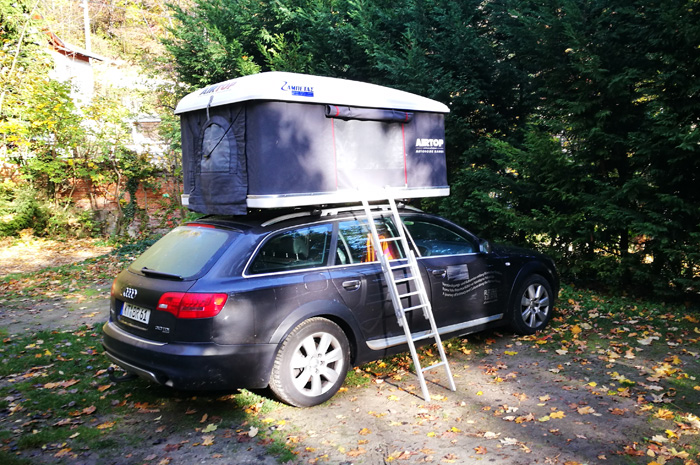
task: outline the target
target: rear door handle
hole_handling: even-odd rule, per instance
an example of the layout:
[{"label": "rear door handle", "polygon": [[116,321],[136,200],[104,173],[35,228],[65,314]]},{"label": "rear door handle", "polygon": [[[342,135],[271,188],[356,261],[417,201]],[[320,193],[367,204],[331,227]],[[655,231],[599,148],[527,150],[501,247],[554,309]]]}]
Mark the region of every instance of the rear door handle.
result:
[{"label": "rear door handle", "polygon": [[350,291],[359,289],[361,285],[361,281],[359,280],[347,280],[349,281],[344,281],[342,284],[343,288]]}]

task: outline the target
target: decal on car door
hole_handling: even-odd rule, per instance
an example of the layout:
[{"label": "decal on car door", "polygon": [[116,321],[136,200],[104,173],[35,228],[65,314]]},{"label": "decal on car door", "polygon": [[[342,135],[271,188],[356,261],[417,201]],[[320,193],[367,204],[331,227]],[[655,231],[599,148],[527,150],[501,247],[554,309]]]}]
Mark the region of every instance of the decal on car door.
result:
[{"label": "decal on car door", "polygon": [[[446,280],[442,282],[442,293],[443,297],[451,298],[463,296],[474,292],[483,287],[489,287],[490,289],[484,290],[484,302],[494,300],[494,295],[497,296],[496,292],[489,292],[489,297],[486,296],[487,290],[494,291],[501,284],[502,278],[502,273],[497,271],[490,271],[481,273],[470,279],[468,269],[465,273],[461,268],[467,269],[467,264],[456,266],[448,266]],[[459,272],[453,275],[450,268],[459,268]]]}]

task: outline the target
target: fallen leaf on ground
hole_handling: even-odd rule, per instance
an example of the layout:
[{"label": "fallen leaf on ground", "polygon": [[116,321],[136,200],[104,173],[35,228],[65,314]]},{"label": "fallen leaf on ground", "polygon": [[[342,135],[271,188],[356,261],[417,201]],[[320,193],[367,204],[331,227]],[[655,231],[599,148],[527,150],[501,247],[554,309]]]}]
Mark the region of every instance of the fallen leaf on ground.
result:
[{"label": "fallen leaf on ground", "polygon": [[358,449],[352,449],[345,454],[351,457],[356,457],[358,456],[366,453],[366,451],[364,448],[360,447],[356,448]]},{"label": "fallen leaf on ground", "polygon": [[578,408],[577,411],[580,415],[584,415],[591,414],[595,412],[595,410],[589,406],[583,406],[585,407]]},{"label": "fallen leaf on ground", "polygon": [[209,433],[217,430],[217,426],[213,423],[208,425],[201,431],[204,433]]}]

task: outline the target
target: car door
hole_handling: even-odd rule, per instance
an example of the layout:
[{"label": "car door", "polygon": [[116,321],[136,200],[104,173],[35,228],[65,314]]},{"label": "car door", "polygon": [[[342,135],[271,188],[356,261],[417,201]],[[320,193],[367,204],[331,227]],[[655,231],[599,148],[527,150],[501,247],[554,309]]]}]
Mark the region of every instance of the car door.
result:
[{"label": "car door", "polygon": [[[380,350],[393,345],[396,337],[404,336],[403,329],[399,326],[397,318],[380,265],[372,248],[368,224],[365,219],[353,219],[345,221],[339,221],[338,226],[335,265],[331,270],[331,279],[348,307],[352,309],[356,316],[364,337],[371,349]],[[375,222],[379,236],[394,237],[395,231],[390,223],[382,218],[377,218]],[[392,243],[385,252],[396,258],[401,258],[401,250]],[[407,284],[402,284],[399,290],[402,294],[408,292]]]},{"label": "car door", "polygon": [[327,266],[331,246],[332,228],[331,222],[292,228],[276,233],[265,239],[249,265],[245,275],[249,288],[264,291],[265,299],[256,304],[256,332],[266,340],[293,311],[311,302],[331,301],[337,298],[337,293],[330,287]]},{"label": "car door", "polygon": [[503,260],[492,254],[480,252],[478,239],[464,230],[446,221],[425,215],[415,215],[402,218],[419,254],[418,263],[425,271],[424,281],[427,281],[434,315],[438,327],[450,327],[449,332],[456,332],[502,318],[504,310],[504,302],[507,296],[504,290],[505,276],[505,265]]}]

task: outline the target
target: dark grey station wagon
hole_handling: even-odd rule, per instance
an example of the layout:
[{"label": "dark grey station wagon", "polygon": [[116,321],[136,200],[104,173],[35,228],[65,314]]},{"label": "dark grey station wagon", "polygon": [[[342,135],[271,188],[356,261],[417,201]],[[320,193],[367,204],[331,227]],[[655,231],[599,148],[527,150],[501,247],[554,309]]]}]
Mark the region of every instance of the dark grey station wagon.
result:
[{"label": "dark grey station wagon", "polygon": [[[239,217],[209,216],[172,230],[118,275],[112,287],[109,321],[104,326],[103,344],[108,358],[128,372],[177,389],[269,388],[283,401],[296,406],[312,406],[326,401],[338,391],[350,367],[407,350],[405,333],[398,323],[378,260],[369,239],[369,229],[364,211],[341,208],[330,210],[267,212]],[[503,325],[521,334],[531,334],[545,327],[550,319],[559,284],[555,266],[549,258],[532,251],[495,246],[445,219],[408,208],[400,209],[402,225],[393,224],[390,213],[375,220],[380,237],[395,237],[398,227],[404,227],[415,253],[442,339]],[[430,324],[419,312],[409,316],[412,332],[426,331]],[[393,259],[402,259],[400,250],[389,245],[386,251]]]}]

